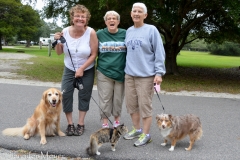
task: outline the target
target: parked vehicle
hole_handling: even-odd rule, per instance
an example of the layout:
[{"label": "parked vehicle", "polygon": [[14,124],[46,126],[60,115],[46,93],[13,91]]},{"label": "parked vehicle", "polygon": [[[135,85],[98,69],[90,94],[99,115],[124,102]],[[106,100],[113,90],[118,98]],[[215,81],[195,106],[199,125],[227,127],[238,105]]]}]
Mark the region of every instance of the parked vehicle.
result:
[{"label": "parked vehicle", "polygon": [[50,38],[40,37],[39,40],[39,44],[41,42],[43,46],[47,45],[46,46],[49,44],[49,40],[51,44],[52,43],[54,42],[54,34],[50,34]]},{"label": "parked vehicle", "polygon": [[49,38],[40,37],[39,40],[39,44],[40,42],[43,46],[47,46],[49,44],[49,40],[52,40]]}]

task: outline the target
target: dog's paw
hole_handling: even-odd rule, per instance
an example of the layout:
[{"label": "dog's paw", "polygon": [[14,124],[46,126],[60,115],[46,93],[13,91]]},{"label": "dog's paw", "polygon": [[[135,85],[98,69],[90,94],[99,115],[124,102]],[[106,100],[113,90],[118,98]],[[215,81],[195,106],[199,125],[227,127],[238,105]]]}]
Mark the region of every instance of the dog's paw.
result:
[{"label": "dog's paw", "polygon": [[25,140],[28,140],[30,138],[29,134],[25,134],[24,137]]},{"label": "dog's paw", "polygon": [[166,146],[166,143],[161,143],[162,146]]},{"label": "dog's paw", "polygon": [[41,139],[40,144],[44,145],[45,144],[47,143],[46,139]]},{"label": "dog's paw", "polygon": [[116,149],[114,148],[112,148],[112,151],[116,151]]},{"label": "dog's paw", "polygon": [[102,154],[98,151],[95,153],[98,155]]},{"label": "dog's paw", "polygon": [[62,136],[66,136],[65,133],[64,134],[61,130],[60,132],[59,130],[58,135],[62,137]]},{"label": "dog's paw", "polygon": [[53,134],[49,135],[49,137],[54,137],[55,135],[56,134]]},{"label": "dog's paw", "polygon": [[192,149],[189,148],[185,148],[186,151],[190,151]]},{"label": "dog's paw", "polygon": [[168,150],[172,152],[173,150],[174,152],[174,146],[170,146],[172,147]]}]

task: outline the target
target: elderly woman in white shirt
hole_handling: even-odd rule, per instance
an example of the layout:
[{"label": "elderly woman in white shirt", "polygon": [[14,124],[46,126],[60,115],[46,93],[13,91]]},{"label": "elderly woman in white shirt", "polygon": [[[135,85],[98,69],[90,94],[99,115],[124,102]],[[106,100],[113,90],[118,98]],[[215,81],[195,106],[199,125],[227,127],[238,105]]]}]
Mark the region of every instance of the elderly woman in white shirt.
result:
[{"label": "elderly woman in white shirt", "polygon": [[[82,5],[76,5],[70,9],[71,26],[64,28],[60,34],[60,32],[55,34],[54,38],[59,40],[62,35],[66,39],[66,43],[58,43],[55,48],[58,55],[64,53],[64,70],[62,78],[62,83],[61,88],[63,92],[63,110],[67,118],[68,126],[65,133],[69,136],[76,135],[74,136],[79,136],[83,134],[85,125],[84,126],[84,121],[86,114],[89,109],[89,105],[93,86],[94,81],[95,63],[95,59],[97,55],[98,49],[98,41],[97,36],[95,30],[87,25],[91,17],[90,13],[86,7]],[[75,78],[80,79],[79,83],[82,83],[83,89],[79,88],[78,95],[78,101],[79,119],[75,128],[72,117],[73,107],[73,94],[75,89],[73,85]]]}]

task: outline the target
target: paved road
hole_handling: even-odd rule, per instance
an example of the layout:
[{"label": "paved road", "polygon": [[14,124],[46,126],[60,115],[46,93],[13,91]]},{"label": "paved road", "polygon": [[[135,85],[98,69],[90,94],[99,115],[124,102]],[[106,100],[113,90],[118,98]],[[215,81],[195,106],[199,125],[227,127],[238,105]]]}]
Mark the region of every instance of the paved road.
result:
[{"label": "paved road", "polygon": [[[181,160],[185,159],[198,160],[220,160],[230,160],[240,159],[240,132],[239,128],[240,116],[240,99],[202,97],[167,95],[161,95],[161,101],[165,108],[166,112],[176,115],[181,115],[190,113],[198,115],[202,121],[203,129],[203,136],[201,140],[196,142],[192,151],[185,151],[184,148],[188,146],[188,137],[177,143],[174,152],[169,152],[169,144],[165,147],[160,145],[163,139],[160,134],[156,126],[155,115],[162,112],[161,105],[155,94],[153,101],[154,113],[151,134],[153,142],[144,147],[137,148],[133,146],[134,140],[127,140],[121,139],[118,144],[115,152],[112,152],[109,144],[103,145],[100,150],[101,156],[90,157],[94,159],[122,159],[131,160],[136,159],[141,160],[168,159]],[[40,145],[40,137],[36,136],[29,140],[25,140],[20,137],[5,137],[0,134],[0,147],[11,150],[17,150],[21,149],[33,152],[40,153],[44,156],[52,154],[54,156],[76,157],[89,158],[85,151],[86,148],[89,144],[89,138],[90,134],[101,127],[101,125],[98,106],[91,100],[90,109],[87,115],[85,123],[86,129],[85,133],[81,136],[63,137],[47,137],[47,145]],[[28,117],[32,115],[34,109],[39,102],[44,90],[48,89],[48,87],[38,86],[32,86],[12,84],[4,84],[0,83],[0,131],[6,128],[13,127],[20,127],[24,125]],[[126,112],[125,106],[123,109],[122,120],[128,127],[131,131],[131,121],[129,116]],[[74,122],[77,123],[78,114],[77,113],[77,95],[75,94],[73,118]],[[61,119],[61,129],[64,131],[66,127],[66,119],[62,112]],[[92,97],[98,102],[97,91],[93,91]]]}]

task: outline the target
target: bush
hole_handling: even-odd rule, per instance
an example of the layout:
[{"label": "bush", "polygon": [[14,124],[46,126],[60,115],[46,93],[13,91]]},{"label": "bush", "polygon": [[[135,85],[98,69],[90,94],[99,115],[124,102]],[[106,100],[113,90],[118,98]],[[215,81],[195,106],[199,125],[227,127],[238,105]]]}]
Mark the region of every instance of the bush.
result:
[{"label": "bush", "polygon": [[208,48],[210,52],[210,54],[216,55],[231,56],[240,56],[240,44],[235,43],[231,42],[226,42],[220,45],[221,44],[212,44],[208,45]]}]

